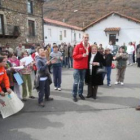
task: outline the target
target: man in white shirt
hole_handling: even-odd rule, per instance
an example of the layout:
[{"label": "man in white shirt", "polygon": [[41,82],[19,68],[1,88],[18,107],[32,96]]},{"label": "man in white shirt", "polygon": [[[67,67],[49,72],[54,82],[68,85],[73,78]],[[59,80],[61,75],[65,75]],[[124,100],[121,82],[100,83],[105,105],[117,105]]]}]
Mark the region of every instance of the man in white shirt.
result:
[{"label": "man in white shirt", "polygon": [[133,63],[133,54],[134,48],[132,44],[132,42],[129,42],[128,46],[127,47],[127,52],[129,57],[128,60],[128,65],[132,65]]},{"label": "man in white shirt", "polygon": [[108,47],[107,45],[108,50],[109,48],[112,53],[113,49],[112,41],[110,41]]}]

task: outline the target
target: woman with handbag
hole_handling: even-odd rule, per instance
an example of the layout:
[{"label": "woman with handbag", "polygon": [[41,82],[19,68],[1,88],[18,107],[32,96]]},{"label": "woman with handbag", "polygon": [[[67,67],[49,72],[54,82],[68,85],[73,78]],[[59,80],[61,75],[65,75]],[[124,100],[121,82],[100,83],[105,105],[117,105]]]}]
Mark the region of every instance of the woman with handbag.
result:
[{"label": "woman with handbag", "polygon": [[88,70],[87,68],[86,74],[85,81],[88,86],[88,91],[87,98],[91,98],[96,99],[98,87],[99,85],[103,85],[103,78],[102,74],[105,72],[101,67],[105,66],[105,60],[103,59],[103,55],[101,55],[98,51],[98,49],[96,45],[92,45],[94,46],[91,46],[91,53],[89,55]]}]

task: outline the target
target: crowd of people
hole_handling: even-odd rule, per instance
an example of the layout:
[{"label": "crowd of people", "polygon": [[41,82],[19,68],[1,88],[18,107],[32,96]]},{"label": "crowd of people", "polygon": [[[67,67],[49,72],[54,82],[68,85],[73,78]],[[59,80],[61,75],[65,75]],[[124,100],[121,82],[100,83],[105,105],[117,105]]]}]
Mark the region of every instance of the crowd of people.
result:
[{"label": "crowd of people", "polygon": [[[91,98],[96,99],[97,97],[98,86],[102,85],[106,76],[107,82],[107,86],[110,87],[111,85],[111,71],[114,66],[112,62],[115,61],[116,69],[117,70],[116,75],[116,80],[115,84],[119,84],[123,86],[124,84],[125,73],[127,65],[132,66],[135,60],[140,68],[140,44],[136,45],[135,43],[130,42],[126,48],[126,44],[124,44],[118,48],[114,56],[114,51],[113,47],[112,42],[109,42],[109,45],[105,47],[102,46],[102,44],[97,45],[96,41],[93,45],[89,45],[89,35],[84,33],[82,42],[77,45],[72,46],[71,44],[62,43],[59,45],[55,43],[51,44],[47,44],[46,46],[38,44],[32,44],[28,51],[21,42],[15,49],[11,48],[8,43],[4,48],[1,49],[0,58],[0,95],[4,96],[6,91],[10,94],[12,89],[17,95],[20,100],[25,101],[29,98],[34,99],[36,98],[32,95],[33,87],[37,90],[38,94],[38,103],[40,107],[45,107],[44,100],[48,101],[52,101],[54,99],[50,95],[50,84],[52,84],[51,72],[53,76],[54,89],[60,91],[62,90],[61,86],[62,82],[62,67],[67,68],[73,68],[74,70],[73,76],[74,80],[72,92],[73,94],[73,101],[78,102],[77,93],[81,100],[85,100],[85,97],[83,95],[83,91],[84,83],[88,84],[87,94],[86,98]],[[25,63],[20,60],[29,56],[30,54],[33,60],[29,65],[25,65]],[[22,86],[22,91],[19,84],[14,76],[17,72],[20,75],[23,81]],[[34,73],[34,85],[33,85],[32,73]],[[136,110],[140,110],[140,106],[138,106]],[[22,69],[18,69],[16,68],[22,66]],[[136,55],[137,59],[135,59]]]}]

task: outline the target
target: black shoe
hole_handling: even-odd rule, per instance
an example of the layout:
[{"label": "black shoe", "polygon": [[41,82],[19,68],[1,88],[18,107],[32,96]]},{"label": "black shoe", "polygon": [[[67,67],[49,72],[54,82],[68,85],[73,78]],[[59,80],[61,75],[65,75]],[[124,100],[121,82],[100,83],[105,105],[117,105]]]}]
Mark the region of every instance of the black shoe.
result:
[{"label": "black shoe", "polygon": [[85,100],[85,97],[83,95],[79,95],[79,97],[82,99],[80,100]]},{"label": "black shoe", "polygon": [[49,97],[50,98],[45,98],[46,101],[50,101],[55,100],[53,98]]},{"label": "black shoe", "polygon": [[92,96],[91,95],[87,95],[86,98],[92,98]]},{"label": "black shoe", "polygon": [[77,97],[73,97],[73,101],[76,102],[78,101]]},{"label": "black shoe", "polygon": [[31,96],[28,98],[35,99],[35,97],[33,96]]},{"label": "black shoe", "polygon": [[96,97],[91,97],[95,100],[98,98]]}]

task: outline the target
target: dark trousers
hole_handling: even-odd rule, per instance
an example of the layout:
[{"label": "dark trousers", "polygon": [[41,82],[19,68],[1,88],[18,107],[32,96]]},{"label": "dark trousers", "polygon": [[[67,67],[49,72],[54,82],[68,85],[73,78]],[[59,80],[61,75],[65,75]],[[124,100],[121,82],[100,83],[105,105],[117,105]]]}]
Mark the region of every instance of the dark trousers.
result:
[{"label": "dark trousers", "polygon": [[58,88],[62,87],[61,86],[61,72],[62,70],[61,66],[57,66],[59,67],[53,67],[53,76],[54,86]]},{"label": "dark trousers", "polygon": [[69,56],[68,59],[68,68],[72,68],[73,66],[73,61],[72,57]]},{"label": "dark trousers", "polygon": [[98,85],[93,86],[92,83],[92,77],[90,75],[90,83],[88,85],[88,92],[87,96],[90,97],[94,97],[92,98],[96,99],[98,87]]},{"label": "dark trousers", "polygon": [[135,53],[133,53],[133,63],[135,63]]},{"label": "dark trousers", "polygon": [[39,95],[38,102],[38,103],[42,103],[43,102],[43,98],[45,94],[45,99],[49,98],[50,94],[50,86],[48,80],[48,79],[44,81],[39,81],[39,90],[38,97]]},{"label": "dark trousers", "polygon": [[137,58],[137,66],[140,67],[140,58]]}]

